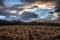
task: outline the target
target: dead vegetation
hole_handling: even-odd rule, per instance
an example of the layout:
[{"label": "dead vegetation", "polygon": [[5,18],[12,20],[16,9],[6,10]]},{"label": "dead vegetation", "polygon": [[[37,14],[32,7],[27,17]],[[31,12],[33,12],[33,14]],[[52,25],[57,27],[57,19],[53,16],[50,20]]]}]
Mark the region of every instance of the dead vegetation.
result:
[{"label": "dead vegetation", "polygon": [[11,25],[9,26],[0,26],[0,40],[60,40],[60,26],[53,26],[41,25]]}]

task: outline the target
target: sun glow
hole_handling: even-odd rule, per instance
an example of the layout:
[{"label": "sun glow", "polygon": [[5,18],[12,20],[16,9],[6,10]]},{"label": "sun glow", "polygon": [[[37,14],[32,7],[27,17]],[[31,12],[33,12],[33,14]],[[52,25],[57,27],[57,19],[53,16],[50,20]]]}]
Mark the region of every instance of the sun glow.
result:
[{"label": "sun glow", "polygon": [[39,6],[37,7],[42,8],[53,9],[55,8],[55,4],[53,2],[49,3],[44,3],[46,4],[39,2],[37,2],[31,5],[35,6]]}]

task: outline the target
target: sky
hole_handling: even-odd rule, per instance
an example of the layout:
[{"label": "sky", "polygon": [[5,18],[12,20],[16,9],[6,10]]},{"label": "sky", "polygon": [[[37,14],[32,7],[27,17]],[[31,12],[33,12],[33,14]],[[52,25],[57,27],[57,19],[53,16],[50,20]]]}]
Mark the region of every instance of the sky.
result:
[{"label": "sky", "polygon": [[[12,6],[12,8],[15,8],[13,7],[14,5],[26,5],[20,8],[19,10],[21,10],[21,11],[19,11],[19,12],[15,13],[16,12],[16,10],[14,10],[12,11],[10,10],[11,8],[10,7],[8,8],[7,7],[4,9],[3,7],[2,10],[0,10],[0,11],[2,11],[2,13],[0,12],[0,15],[2,14],[2,15],[5,15],[5,16],[0,16],[0,19],[3,19],[6,18],[5,16],[8,16],[7,19],[11,15],[11,16],[9,20],[12,19],[14,17],[14,18],[19,18],[21,14],[23,14],[24,11],[28,12],[28,13],[31,12],[32,13],[38,15],[39,18],[37,18],[37,21],[38,19],[46,19],[46,18],[56,19],[57,17],[55,17],[55,14],[52,16],[53,18],[51,18],[51,16],[49,16],[49,12],[53,10],[53,12],[56,12],[54,11],[55,9],[54,8],[55,8],[56,4],[59,4],[57,3],[57,0],[5,0],[4,3],[3,3],[5,6]],[[25,13],[25,16],[29,17]],[[12,15],[15,15],[15,16],[12,16]],[[21,20],[26,21],[22,19]],[[2,3],[0,2],[0,4]],[[28,4],[27,6],[26,4]],[[19,15],[18,17],[17,15]],[[36,6],[34,7],[34,6]],[[24,9],[22,10],[22,9]],[[23,17],[21,16],[23,18]],[[55,4],[56,3],[56,4]],[[4,11],[3,11],[4,10]],[[9,10],[9,11],[8,10]],[[49,17],[48,16],[49,16]],[[55,17],[55,18],[54,18]],[[29,19],[28,20],[29,20]]]},{"label": "sky", "polygon": [[7,5],[17,5],[20,4],[18,5],[23,4],[20,0],[19,0],[5,0],[4,4]]}]

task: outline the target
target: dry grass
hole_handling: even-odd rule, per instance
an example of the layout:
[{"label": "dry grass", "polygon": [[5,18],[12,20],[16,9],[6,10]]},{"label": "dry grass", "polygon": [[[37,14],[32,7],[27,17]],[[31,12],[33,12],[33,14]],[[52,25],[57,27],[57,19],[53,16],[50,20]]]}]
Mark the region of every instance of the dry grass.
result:
[{"label": "dry grass", "polygon": [[0,26],[0,40],[60,40],[60,26],[49,26],[37,25],[11,25],[9,26]]}]

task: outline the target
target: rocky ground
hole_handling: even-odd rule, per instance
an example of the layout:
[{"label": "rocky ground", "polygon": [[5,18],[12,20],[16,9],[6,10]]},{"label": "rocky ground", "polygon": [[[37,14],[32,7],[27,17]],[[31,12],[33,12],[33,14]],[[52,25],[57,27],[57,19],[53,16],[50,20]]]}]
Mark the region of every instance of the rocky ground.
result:
[{"label": "rocky ground", "polygon": [[0,26],[0,40],[60,40],[60,26],[54,26],[42,25],[8,25],[6,26]]}]

